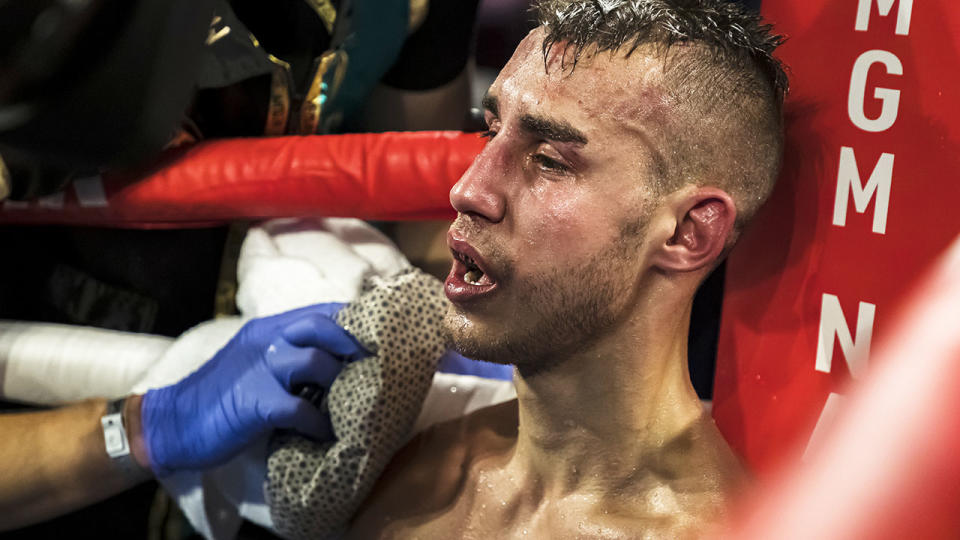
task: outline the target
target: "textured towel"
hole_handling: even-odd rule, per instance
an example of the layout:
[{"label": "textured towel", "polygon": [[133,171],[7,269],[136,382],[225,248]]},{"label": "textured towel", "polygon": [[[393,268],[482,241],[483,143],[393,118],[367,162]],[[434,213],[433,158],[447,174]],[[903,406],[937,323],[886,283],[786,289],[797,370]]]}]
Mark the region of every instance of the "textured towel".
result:
[{"label": "textured towel", "polygon": [[283,435],[275,438],[268,462],[267,498],[274,526],[286,538],[327,538],[341,533],[396,451],[405,443],[420,412],[438,362],[446,349],[441,324],[446,307],[441,285],[436,279],[418,270],[410,269],[388,279],[376,277],[369,279],[360,298],[342,310],[337,321],[355,336],[374,355],[345,367],[332,386],[327,401],[337,442],[320,444],[295,435]]}]

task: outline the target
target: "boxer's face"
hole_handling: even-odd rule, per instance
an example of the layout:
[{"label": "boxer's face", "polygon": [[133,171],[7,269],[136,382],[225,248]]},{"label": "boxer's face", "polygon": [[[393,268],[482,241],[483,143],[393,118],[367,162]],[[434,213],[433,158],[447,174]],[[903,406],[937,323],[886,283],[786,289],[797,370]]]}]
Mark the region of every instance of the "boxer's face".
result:
[{"label": "boxer's face", "polygon": [[459,214],[448,235],[455,259],[445,290],[453,303],[445,322],[457,347],[467,356],[506,363],[552,361],[559,355],[572,353],[629,315],[641,275],[647,268],[644,230],[656,201],[652,189],[664,159],[658,145],[669,110],[657,84],[660,62],[637,52],[628,59],[607,53],[580,62],[573,72],[560,70],[560,46],[556,46],[545,70],[539,29],[527,36],[488,92],[485,107],[491,140],[451,191],[451,202]]}]

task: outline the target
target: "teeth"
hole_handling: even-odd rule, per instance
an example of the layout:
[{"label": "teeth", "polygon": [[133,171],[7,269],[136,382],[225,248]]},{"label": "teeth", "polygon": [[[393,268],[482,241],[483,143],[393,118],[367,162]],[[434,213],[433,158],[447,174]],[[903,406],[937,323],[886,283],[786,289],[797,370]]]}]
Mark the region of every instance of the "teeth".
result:
[{"label": "teeth", "polygon": [[471,270],[466,273],[464,277],[466,281],[477,286],[483,274],[478,270]]}]

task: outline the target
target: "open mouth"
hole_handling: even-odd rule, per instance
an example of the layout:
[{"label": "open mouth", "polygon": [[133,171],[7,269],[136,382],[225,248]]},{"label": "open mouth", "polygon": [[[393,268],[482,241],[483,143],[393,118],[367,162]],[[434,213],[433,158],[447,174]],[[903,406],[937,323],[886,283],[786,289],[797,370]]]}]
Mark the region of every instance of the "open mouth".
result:
[{"label": "open mouth", "polygon": [[479,253],[466,241],[452,233],[448,235],[448,242],[453,258],[453,264],[450,272],[445,282],[445,294],[452,302],[463,303],[491,294],[497,287],[497,280],[489,271]]},{"label": "open mouth", "polygon": [[463,280],[468,284],[477,286],[492,285],[493,282],[480,266],[469,256],[463,253],[453,250],[452,252],[455,259],[459,261],[464,265],[465,269],[463,273]]}]

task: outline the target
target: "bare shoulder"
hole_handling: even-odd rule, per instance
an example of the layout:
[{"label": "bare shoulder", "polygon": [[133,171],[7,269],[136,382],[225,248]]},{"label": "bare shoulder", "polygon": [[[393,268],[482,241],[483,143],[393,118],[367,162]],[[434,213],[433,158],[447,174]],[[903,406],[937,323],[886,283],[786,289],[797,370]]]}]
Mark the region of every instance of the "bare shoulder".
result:
[{"label": "bare shoulder", "polygon": [[427,519],[447,506],[460,492],[470,464],[477,456],[498,451],[515,441],[517,430],[517,406],[515,400],[475,411],[469,415],[433,426],[417,435],[395,456],[381,476],[370,495],[354,517],[349,536],[353,538],[380,538],[387,525],[398,520]]},{"label": "bare shoulder", "polygon": [[736,495],[749,481],[749,474],[743,463],[726,441],[709,414],[704,414],[692,428],[690,432],[690,437],[701,442],[697,451],[693,453],[694,466],[704,472],[701,478],[704,482],[703,487],[709,491],[716,491],[726,498]]},{"label": "bare shoulder", "polygon": [[705,530],[723,521],[732,502],[749,481],[749,475],[742,463],[724,439],[709,415],[704,415],[679,436],[668,442],[663,451],[651,464],[651,475],[636,484],[636,504],[626,513],[647,526],[675,538],[700,537]]}]

